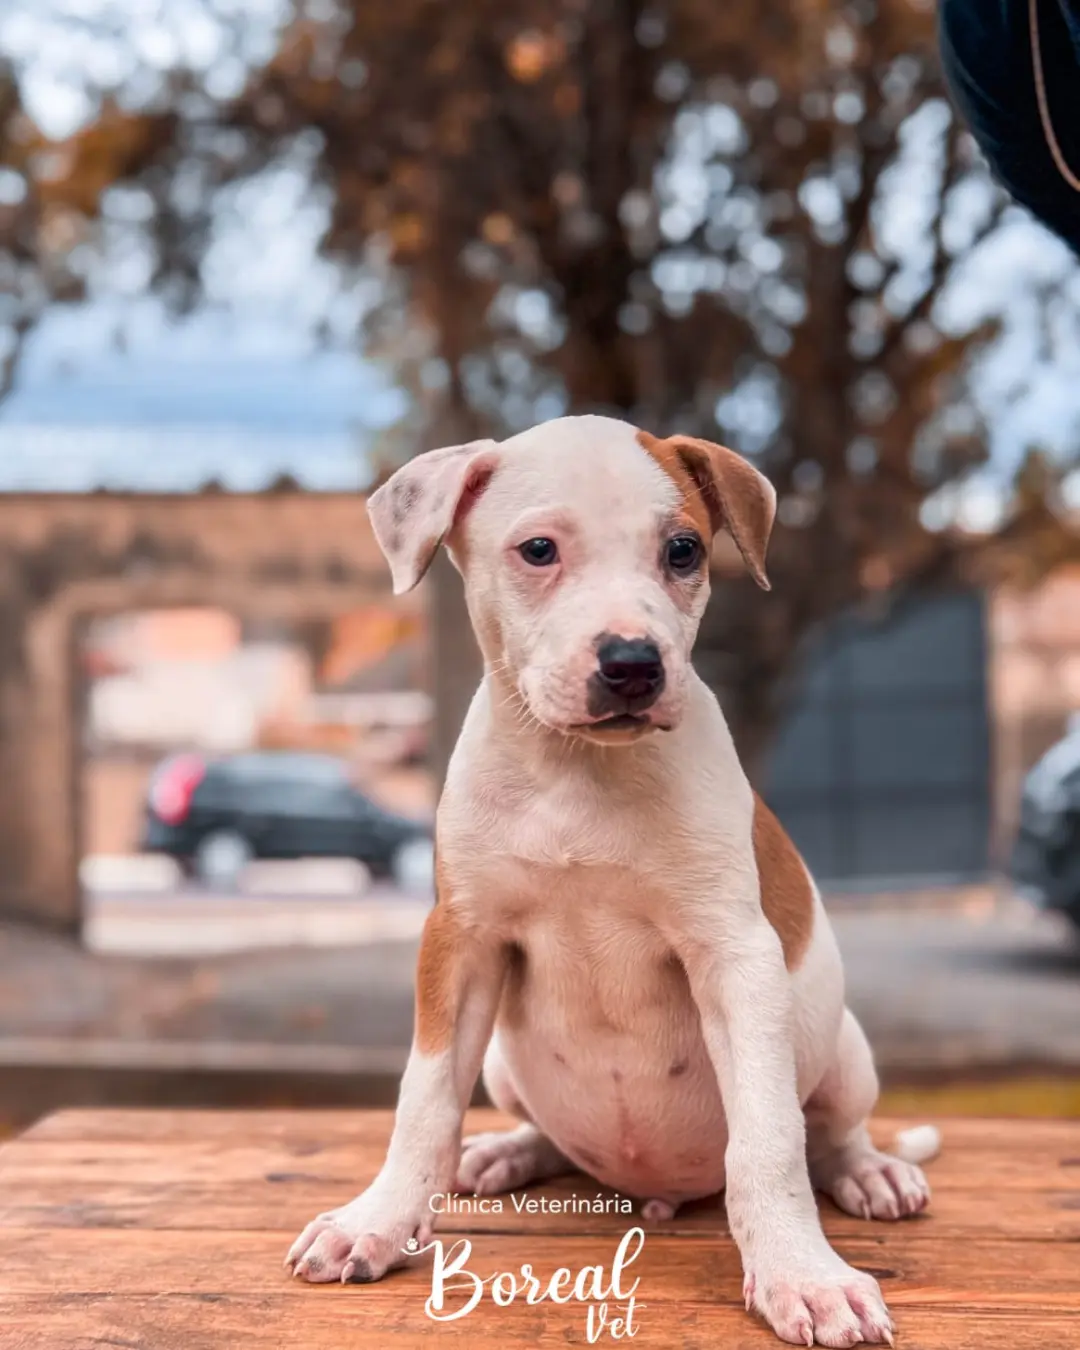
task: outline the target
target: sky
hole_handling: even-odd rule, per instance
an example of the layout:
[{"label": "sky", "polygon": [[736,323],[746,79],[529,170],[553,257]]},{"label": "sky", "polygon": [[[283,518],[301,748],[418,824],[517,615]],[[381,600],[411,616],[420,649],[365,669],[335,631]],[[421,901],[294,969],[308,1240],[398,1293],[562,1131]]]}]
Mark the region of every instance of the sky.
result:
[{"label": "sky", "polygon": [[272,305],[210,307],[179,323],[169,318],[154,298],[101,297],[95,304],[54,309],[28,338],[13,392],[0,405],[0,490],[87,490],[97,486],[149,490],[192,490],[212,479],[234,490],[259,490],[287,472],[311,490],[352,490],[365,485],[370,476],[367,452],[375,432],[394,423],[405,412],[406,400],[385,372],[346,347],[321,351],[313,344],[301,318]]},{"label": "sky", "polygon": [[[37,125],[56,140],[71,134],[91,114],[94,104],[87,87],[115,87],[137,102],[151,96],[165,72],[181,66],[197,73],[214,96],[223,97],[242,89],[246,69],[274,54],[279,27],[289,8],[288,0],[5,0],[0,11],[0,48],[22,71],[24,98]],[[319,0],[309,6],[317,11]]]},{"label": "sky", "polygon": [[98,487],[185,491],[213,479],[234,490],[258,490],[288,472],[312,490],[351,490],[367,484],[367,450],[373,432],[397,420],[405,402],[386,375],[348,350],[314,352],[299,338],[300,329],[264,327],[224,311],[203,313],[180,325],[170,324],[153,301],[124,308],[129,347],[123,351],[109,341],[115,307],[107,304],[55,311],[29,339],[15,392],[0,405],[0,490],[41,489],[82,491]]}]

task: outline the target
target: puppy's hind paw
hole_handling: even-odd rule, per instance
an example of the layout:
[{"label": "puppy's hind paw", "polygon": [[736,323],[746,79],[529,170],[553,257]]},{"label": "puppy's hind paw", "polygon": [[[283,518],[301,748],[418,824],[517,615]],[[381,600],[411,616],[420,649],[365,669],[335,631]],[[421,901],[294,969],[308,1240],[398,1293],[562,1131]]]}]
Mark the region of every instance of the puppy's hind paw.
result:
[{"label": "puppy's hind paw", "polygon": [[509,1131],[485,1133],[464,1139],[455,1189],[464,1194],[491,1195],[502,1193],[573,1170],[573,1164],[534,1126],[526,1124]]},{"label": "puppy's hind paw", "polygon": [[912,1162],[860,1145],[846,1145],[815,1158],[810,1167],[811,1178],[815,1188],[830,1196],[839,1208],[856,1217],[893,1221],[919,1214],[930,1202],[930,1189],[920,1168]]}]

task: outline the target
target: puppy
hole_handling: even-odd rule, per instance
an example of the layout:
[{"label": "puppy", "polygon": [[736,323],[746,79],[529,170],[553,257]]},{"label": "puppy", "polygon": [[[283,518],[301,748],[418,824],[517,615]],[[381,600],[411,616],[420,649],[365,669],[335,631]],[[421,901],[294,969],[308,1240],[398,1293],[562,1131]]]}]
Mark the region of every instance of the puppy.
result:
[{"label": "puppy", "polygon": [[[875,1279],[848,1266],[831,1248],[820,1226],[815,1187],[852,1215],[893,1220],[922,1211],[930,1195],[916,1158],[884,1155],[872,1145],[865,1123],[877,1099],[877,1079],[865,1036],[845,1004],[840,956],[818,893],[796,849],[744,776],[718,703],[690,666],[690,651],[709,591],[708,551],[715,531],[725,528],[761,587],[776,498],[770,483],[734,451],[686,436],[660,440],[616,419],[572,416],[509,438],[441,449],[416,457],[370,497],[369,512],[399,595],[418,583],[442,543],[462,574],[485,669],[452,758],[438,812],[437,902],[424,929],[418,964],[415,1034],[385,1165],[364,1194],[309,1224],[286,1257],[295,1274],[312,1281],[374,1281],[401,1262],[409,1238],[429,1239],[432,1195],[454,1191],[490,1195],[577,1168],[642,1202],[646,1219],[671,1218],[681,1203],[725,1190],[728,1220],[743,1261],[745,1301],[791,1344],[892,1342],[892,1324]],[[522,1122],[515,1130],[461,1140],[462,1118],[481,1067],[491,1099]]]}]

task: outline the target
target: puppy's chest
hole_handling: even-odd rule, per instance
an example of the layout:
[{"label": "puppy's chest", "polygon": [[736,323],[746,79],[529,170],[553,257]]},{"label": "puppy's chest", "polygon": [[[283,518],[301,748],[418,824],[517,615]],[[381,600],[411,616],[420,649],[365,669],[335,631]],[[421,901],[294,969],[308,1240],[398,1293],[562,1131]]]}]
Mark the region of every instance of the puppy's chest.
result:
[{"label": "puppy's chest", "polygon": [[515,862],[531,869],[561,870],[580,867],[599,869],[634,867],[640,871],[651,869],[660,839],[656,830],[656,817],[665,814],[628,807],[619,797],[570,781],[499,802],[494,812],[486,848],[489,858],[497,851],[506,862]]},{"label": "puppy's chest", "polygon": [[600,783],[572,773],[540,785],[501,772],[474,776],[466,792],[454,791],[440,807],[439,847],[447,883],[493,916],[501,911],[509,921],[537,908],[549,914],[586,904],[591,909],[611,907],[613,913],[654,918],[683,887],[688,868],[701,870],[700,858],[710,851],[708,833],[673,793],[631,782]]}]

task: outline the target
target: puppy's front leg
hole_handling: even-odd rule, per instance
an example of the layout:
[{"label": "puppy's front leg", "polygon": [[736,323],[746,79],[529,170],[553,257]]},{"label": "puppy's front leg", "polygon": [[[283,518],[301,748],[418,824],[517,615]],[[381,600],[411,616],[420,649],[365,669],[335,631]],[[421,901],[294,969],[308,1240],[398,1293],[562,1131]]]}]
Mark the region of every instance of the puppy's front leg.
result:
[{"label": "puppy's front leg", "polygon": [[791,990],[779,940],[754,899],[732,905],[728,897],[696,915],[675,943],[689,978],[709,1053],[717,1074],[727,1120],[726,1206],[730,1227],[743,1259],[746,1305],[759,1311],[782,1339],[795,1344],[849,1346],[861,1340],[892,1343],[892,1325],[875,1279],[848,1266],[833,1250],[824,1235],[808,1173],[804,1121],[797,1088]]},{"label": "puppy's front leg", "polygon": [[424,1246],[435,1224],[431,1199],[452,1189],[460,1154],[462,1121],[491,1035],[505,971],[505,953],[500,946],[462,918],[450,900],[441,898],[425,924],[417,971],[416,1024],[412,1048],[402,1080],[393,1132],[384,1166],[369,1187],[350,1203],[315,1218],[293,1245],[285,1261],[295,1274],[313,1282],[376,1280],[405,1260],[406,1243],[414,1237]]}]

